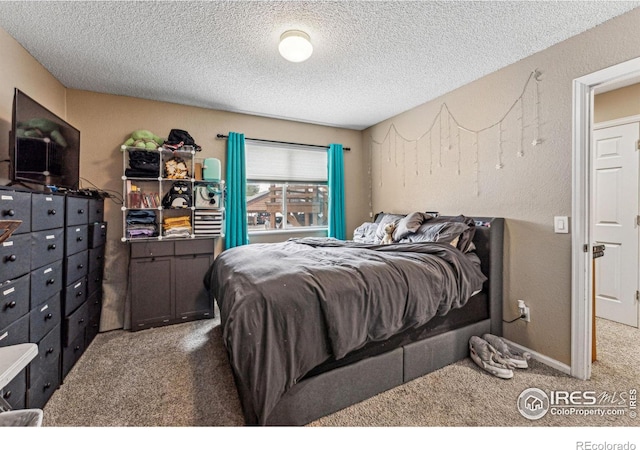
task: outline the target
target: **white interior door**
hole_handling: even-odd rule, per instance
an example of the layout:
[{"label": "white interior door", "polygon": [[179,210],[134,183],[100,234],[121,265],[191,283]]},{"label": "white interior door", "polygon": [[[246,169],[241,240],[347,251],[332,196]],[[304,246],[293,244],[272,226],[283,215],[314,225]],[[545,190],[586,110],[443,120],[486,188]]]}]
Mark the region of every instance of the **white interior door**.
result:
[{"label": "white interior door", "polygon": [[639,268],[639,227],[638,223],[639,205],[639,152],[636,147],[640,136],[640,123],[628,124],[594,130],[593,135],[593,159],[592,188],[593,210],[592,219],[593,241],[597,244],[605,244],[604,256],[596,260],[595,286],[596,300],[596,316],[633,326],[638,328],[638,302],[636,298],[638,288]]}]

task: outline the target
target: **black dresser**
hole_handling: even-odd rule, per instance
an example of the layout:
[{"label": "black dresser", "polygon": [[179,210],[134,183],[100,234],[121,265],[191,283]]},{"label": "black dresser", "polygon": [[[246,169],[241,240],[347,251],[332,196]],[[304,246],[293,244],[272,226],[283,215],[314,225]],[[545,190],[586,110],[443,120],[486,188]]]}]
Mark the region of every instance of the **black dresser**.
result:
[{"label": "black dresser", "polygon": [[[98,331],[101,302],[101,285],[106,225],[103,221],[104,199],[57,194],[48,194],[17,189],[0,187],[0,220],[22,220],[22,223],[9,239],[0,244],[0,347],[32,341],[38,345],[38,356],[0,394],[14,409],[31,408],[42,408],[61,383]],[[90,273],[94,280],[89,282]]]}]

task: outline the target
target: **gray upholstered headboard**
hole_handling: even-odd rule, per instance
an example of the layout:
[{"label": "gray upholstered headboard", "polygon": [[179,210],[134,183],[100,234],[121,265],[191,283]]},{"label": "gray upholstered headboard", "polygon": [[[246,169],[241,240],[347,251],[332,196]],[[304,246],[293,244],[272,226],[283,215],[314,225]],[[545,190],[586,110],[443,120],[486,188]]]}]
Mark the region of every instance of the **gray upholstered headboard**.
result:
[{"label": "gray upholstered headboard", "polygon": [[481,266],[483,273],[489,278],[485,284],[485,289],[488,290],[490,309],[491,325],[491,333],[502,337],[503,311],[503,258],[504,236],[504,218],[494,218],[474,217],[476,224],[476,231],[473,240],[476,246],[476,252],[481,261]]}]

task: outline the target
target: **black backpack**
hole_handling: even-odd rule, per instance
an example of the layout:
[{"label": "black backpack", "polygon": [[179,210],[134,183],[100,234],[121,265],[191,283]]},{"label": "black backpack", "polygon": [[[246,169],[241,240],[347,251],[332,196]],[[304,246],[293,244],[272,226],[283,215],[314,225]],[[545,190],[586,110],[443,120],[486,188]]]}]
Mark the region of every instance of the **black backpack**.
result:
[{"label": "black backpack", "polygon": [[172,208],[187,208],[192,206],[192,196],[190,184],[184,181],[175,181],[168,192],[163,196],[162,206],[167,209]]},{"label": "black backpack", "polygon": [[197,151],[201,151],[201,147],[196,144],[193,138],[187,131],[178,129],[171,129],[171,130],[167,139],[165,142],[166,146],[173,148],[180,148],[183,146],[191,146]]}]

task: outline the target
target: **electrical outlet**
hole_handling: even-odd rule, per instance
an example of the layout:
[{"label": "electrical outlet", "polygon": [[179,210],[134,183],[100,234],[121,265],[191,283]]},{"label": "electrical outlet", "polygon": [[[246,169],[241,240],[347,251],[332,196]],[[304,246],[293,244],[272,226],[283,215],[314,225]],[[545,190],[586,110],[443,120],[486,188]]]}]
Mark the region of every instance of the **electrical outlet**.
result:
[{"label": "electrical outlet", "polygon": [[523,320],[527,322],[530,322],[530,308],[527,306],[525,306],[524,309],[524,315]]},{"label": "electrical outlet", "polygon": [[530,322],[530,310],[523,300],[518,300],[518,304],[519,314],[522,320],[527,321],[525,322]]}]

